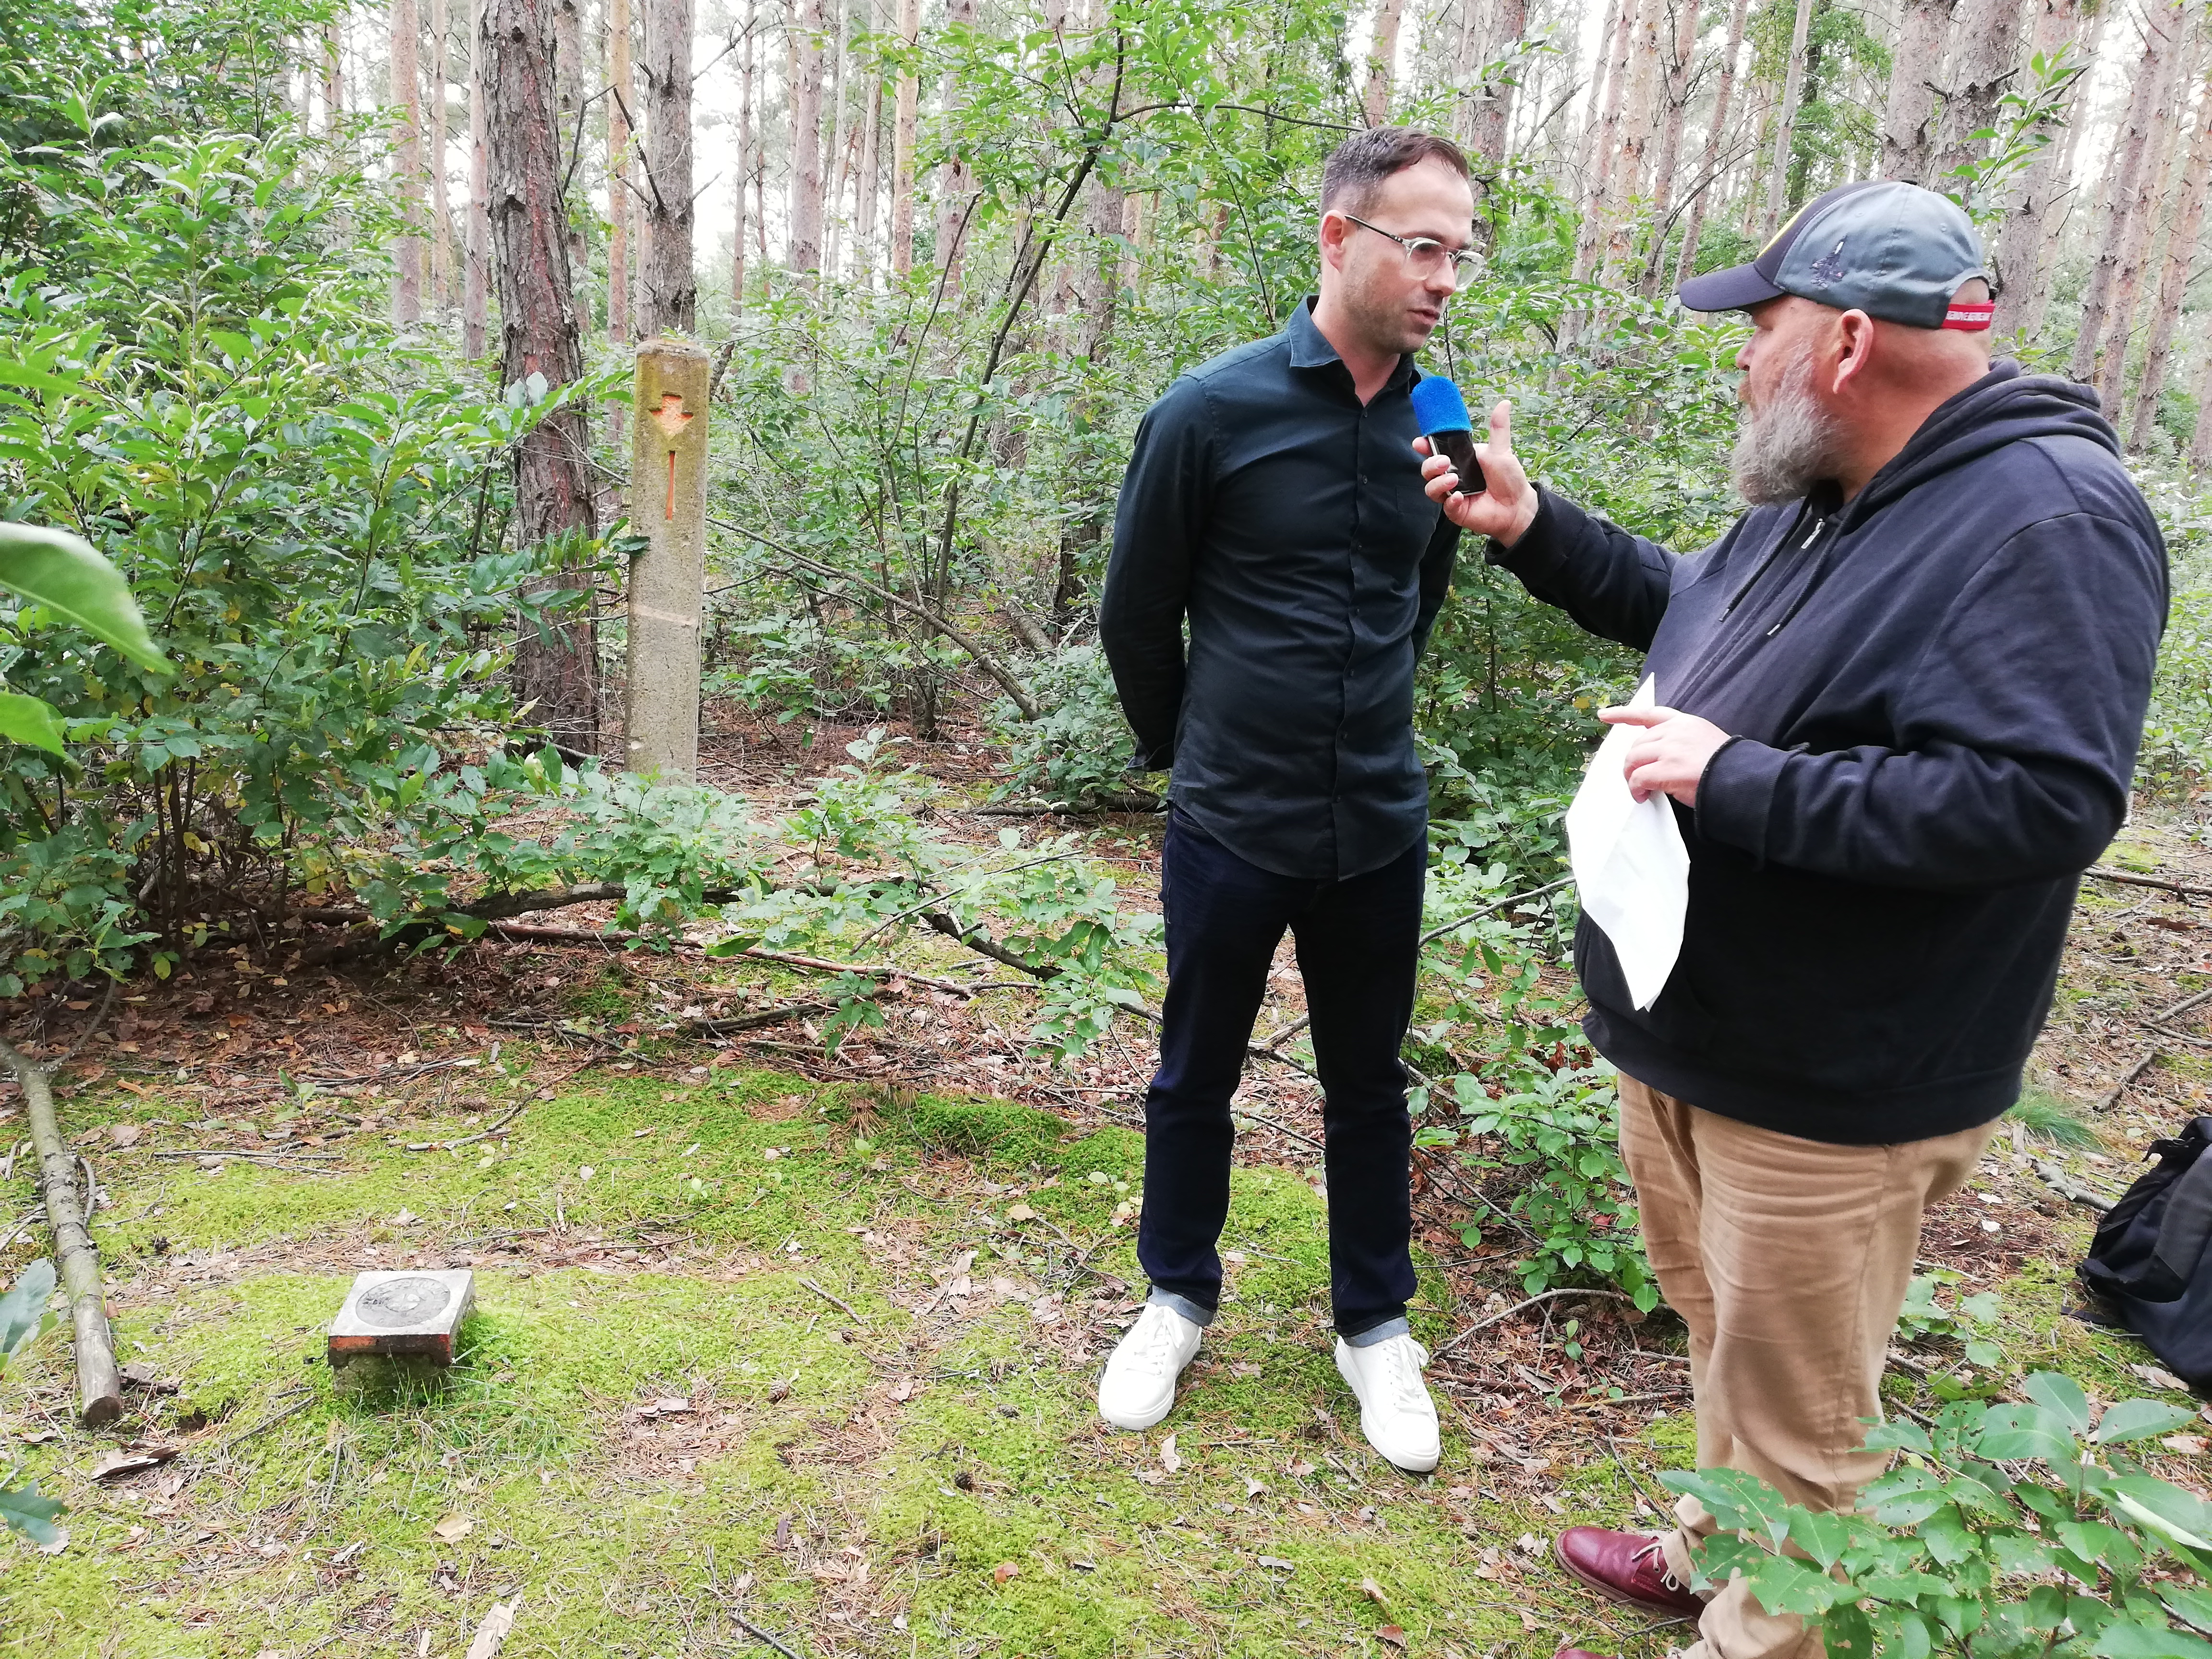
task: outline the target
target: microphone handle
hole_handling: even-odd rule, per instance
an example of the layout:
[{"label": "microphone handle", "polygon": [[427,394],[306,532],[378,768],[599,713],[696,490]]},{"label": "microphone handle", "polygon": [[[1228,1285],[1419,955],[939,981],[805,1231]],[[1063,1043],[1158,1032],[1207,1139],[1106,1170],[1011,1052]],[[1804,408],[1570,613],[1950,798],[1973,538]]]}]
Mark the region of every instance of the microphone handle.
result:
[{"label": "microphone handle", "polygon": [[1464,495],[1480,495],[1486,491],[1486,482],[1475,454],[1475,436],[1470,429],[1453,428],[1428,434],[1432,449],[1449,459],[1460,482],[1455,493]]}]

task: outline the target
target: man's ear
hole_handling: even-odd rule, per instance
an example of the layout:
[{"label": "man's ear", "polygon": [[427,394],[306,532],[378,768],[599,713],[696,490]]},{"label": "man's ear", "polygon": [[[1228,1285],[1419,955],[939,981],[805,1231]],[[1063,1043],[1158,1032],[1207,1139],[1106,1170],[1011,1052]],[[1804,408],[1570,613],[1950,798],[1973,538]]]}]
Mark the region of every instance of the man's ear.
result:
[{"label": "man's ear", "polygon": [[1321,218],[1318,234],[1321,252],[1325,264],[1334,268],[1340,264],[1345,241],[1353,227],[1341,215],[1333,211],[1325,211]]},{"label": "man's ear", "polygon": [[1862,310],[1851,309],[1841,313],[1835,324],[1838,356],[1831,392],[1840,395],[1854,379],[1868,371],[1877,347],[1878,332],[1871,317]]}]

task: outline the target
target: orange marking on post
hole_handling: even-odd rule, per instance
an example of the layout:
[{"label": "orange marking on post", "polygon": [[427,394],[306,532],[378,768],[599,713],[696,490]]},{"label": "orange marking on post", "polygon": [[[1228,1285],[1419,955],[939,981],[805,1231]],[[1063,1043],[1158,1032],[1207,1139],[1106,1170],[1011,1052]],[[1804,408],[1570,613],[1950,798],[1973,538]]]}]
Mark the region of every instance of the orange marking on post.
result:
[{"label": "orange marking on post", "polygon": [[695,416],[683,409],[684,399],[681,394],[672,392],[664,392],[660,407],[651,417],[659,424],[670,442],[668,456],[669,470],[665,518],[672,521],[676,482],[676,465],[675,442]]}]

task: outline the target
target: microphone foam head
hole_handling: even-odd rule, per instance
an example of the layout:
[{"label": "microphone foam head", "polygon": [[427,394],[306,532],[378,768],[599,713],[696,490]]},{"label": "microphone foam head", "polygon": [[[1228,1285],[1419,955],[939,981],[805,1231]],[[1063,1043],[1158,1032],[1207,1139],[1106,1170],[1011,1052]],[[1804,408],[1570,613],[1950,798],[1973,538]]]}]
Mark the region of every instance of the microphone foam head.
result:
[{"label": "microphone foam head", "polygon": [[1422,434],[1453,430],[1472,430],[1472,421],[1461,392],[1451,380],[1440,376],[1426,376],[1412,387],[1410,396]]}]

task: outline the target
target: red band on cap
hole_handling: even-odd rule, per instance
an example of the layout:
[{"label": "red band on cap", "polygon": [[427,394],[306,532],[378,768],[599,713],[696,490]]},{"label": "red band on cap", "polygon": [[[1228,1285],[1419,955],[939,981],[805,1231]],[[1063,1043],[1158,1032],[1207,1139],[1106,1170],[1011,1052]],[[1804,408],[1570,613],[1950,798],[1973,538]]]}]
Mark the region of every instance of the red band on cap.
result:
[{"label": "red band on cap", "polygon": [[1977,331],[1989,330],[1992,325],[1995,304],[1991,302],[1980,304],[1968,303],[1954,303],[1948,308],[1942,327],[1965,331]]}]

